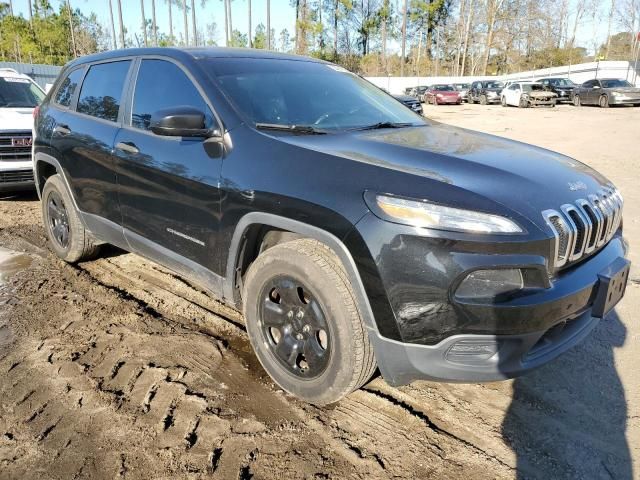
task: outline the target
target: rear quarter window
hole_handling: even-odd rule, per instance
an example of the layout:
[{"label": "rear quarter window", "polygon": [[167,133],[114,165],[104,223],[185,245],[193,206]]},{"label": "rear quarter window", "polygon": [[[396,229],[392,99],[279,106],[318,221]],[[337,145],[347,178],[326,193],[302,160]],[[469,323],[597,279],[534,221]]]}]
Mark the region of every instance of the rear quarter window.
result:
[{"label": "rear quarter window", "polygon": [[69,73],[63,81],[62,81],[54,98],[54,102],[60,106],[69,107],[71,103],[74,94],[81,80],[84,70],[83,68],[79,68]]}]

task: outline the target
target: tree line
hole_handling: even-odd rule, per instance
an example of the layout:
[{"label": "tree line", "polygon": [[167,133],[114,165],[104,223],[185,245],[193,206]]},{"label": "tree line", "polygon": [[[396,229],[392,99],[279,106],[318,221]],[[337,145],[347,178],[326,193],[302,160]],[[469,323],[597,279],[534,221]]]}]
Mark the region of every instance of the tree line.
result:
[{"label": "tree line", "polygon": [[[632,60],[640,47],[640,0],[607,0],[606,4],[597,0],[291,0],[293,32],[285,28],[277,32],[271,26],[271,0],[139,0],[141,24],[131,32],[124,26],[121,0],[98,0],[108,3],[110,14],[108,25],[101,24],[94,13],[85,13],[69,0],[59,2],[56,9],[48,0],[28,0],[27,16],[15,15],[13,1],[0,2],[0,56],[2,60],[60,65],[77,56],[113,48],[125,48],[134,46],[219,45],[267,49],[313,56],[333,61],[359,73],[374,76],[399,75],[490,75],[583,62],[596,59],[615,60]],[[167,31],[161,31],[156,20],[158,8],[166,9],[169,21]],[[253,24],[255,8],[266,9],[266,23]],[[205,22],[202,18],[213,18],[214,13],[222,17],[224,25],[221,33],[216,22]],[[244,15],[234,19],[231,11],[238,12],[239,4],[246,8]],[[586,43],[577,38],[590,38]]]}]

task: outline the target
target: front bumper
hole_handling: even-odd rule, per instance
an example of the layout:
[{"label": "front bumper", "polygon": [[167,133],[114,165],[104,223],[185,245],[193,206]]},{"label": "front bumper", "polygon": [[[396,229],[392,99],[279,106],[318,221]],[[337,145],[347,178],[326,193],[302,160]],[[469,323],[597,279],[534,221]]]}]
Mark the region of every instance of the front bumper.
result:
[{"label": "front bumper", "polygon": [[640,98],[629,97],[621,96],[615,96],[611,95],[609,98],[609,105],[640,105]]},{"label": "front bumper", "polygon": [[[549,362],[579,343],[589,334],[598,323],[600,319],[592,317],[587,310],[581,315],[568,321],[560,323],[548,330],[516,335],[458,335],[448,338],[435,346],[407,344],[384,338],[377,333],[370,335],[376,355],[376,359],[385,381],[394,386],[404,385],[416,380],[425,380],[467,383],[486,382],[504,380],[522,375]],[[454,352],[455,347],[462,345],[468,349],[479,345],[486,351],[486,355],[473,356],[468,354]]]},{"label": "front bumper", "polygon": [[22,169],[20,170],[0,170],[0,192],[7,192],[26,191],[35,188],[33,169]]},{"label": "front bumper", "polygon": [[[357,226],[375,260],[375,267],[380,278],[380,287],[361,271],[375,316],[376,325],[370,326],[369,331],[380,370],[389,383],[397,385],[420,379],[462,382],[492,381],[510,378],[527,372],[551,360],[581,341],[599,321],[592,310],[598,293],[599,275],[626,255],[627,246],[620,233],[616,234],[605,247],[583,261],[558,273],[545,288],[538,288],[498,301],[460,301],[455,296],[456,281],[475,269],[509,267],[538,269],[546,274],[545,247],[543,243],[513,244],[502,242],[498,251],[485,244],[474,245],[449,239],[436,239],[420,235],[397,225],[387,230],[381,220],[366,216]],[[465,355],[474,352],[479,344],[482,355]],[[370,273],[374,265],[370,265],[365,269]]]}]

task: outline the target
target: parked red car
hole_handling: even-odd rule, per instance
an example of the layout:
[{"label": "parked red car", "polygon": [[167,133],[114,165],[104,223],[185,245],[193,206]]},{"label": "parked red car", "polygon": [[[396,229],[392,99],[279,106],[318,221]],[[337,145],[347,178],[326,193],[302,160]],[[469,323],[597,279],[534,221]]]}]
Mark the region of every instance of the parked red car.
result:
[{"label": "parked red car", "polygon": [[437,84],[431,86],[425,93],[424,97],[426,103],[441,104],[462,104],[462,95],[453,85],[445,84]]}]

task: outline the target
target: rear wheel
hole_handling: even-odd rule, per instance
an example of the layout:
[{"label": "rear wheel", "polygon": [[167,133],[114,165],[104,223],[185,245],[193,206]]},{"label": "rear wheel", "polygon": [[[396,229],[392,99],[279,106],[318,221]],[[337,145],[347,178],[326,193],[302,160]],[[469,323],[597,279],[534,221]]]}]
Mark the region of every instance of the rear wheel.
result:
[{"label": "rear wheel", "polygon": [[308,402],[320,405],[336,402],[369,380],[376,368],[372,347],[355,302],[352,288],[340,261],[330,249],[318,241],[307,239],[300,239],[276,245],[262,253],[251,266],[246,276],[243,293],[245,318],[250,341],[262,366],[278,385],[288,392]]},{"label": "rear wheel", "polygon": [[91,259],[95,257],[99,250],[99,246],[95,244],[89,232],[85,230],[75,209],[71,198],[60,176],[56,174],[48,178],[43,189],[41,202],[44,225],[46,234],[50,242],[51,247],[58,257],[70,263]]},{"label": "rear wheel", "polygon": [[601,108],[608,108],[609,106],[609,100],[607,96],[605,95],[601,95],[598,103]]}]

